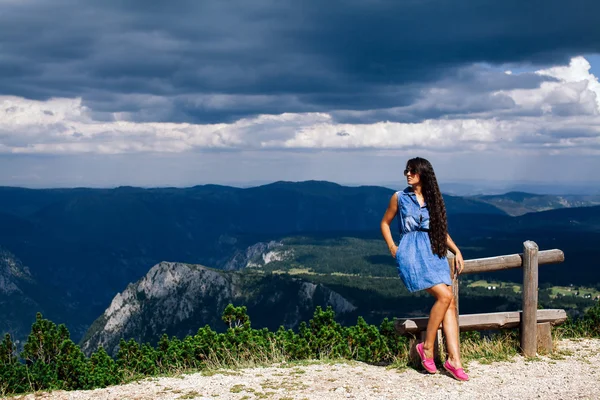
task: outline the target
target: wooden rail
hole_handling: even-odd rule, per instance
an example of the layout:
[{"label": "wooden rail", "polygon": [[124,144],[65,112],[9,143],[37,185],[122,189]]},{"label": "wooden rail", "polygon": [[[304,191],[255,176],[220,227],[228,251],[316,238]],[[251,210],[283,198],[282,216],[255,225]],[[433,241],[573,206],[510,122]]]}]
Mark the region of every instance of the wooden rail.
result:
[{"label": "wooden rail", "polygon": [[[465,260],[465,266],[462,275],[467,274],[480,273],[496,271],[517,268],[521,268],[523,265],[524,252],[520,254],[516,254],[469,260]],[[553,264],[564,262],[564,252],[558,249],[538,251],[538,265]]]},{"label": "wooden rail", "polygon": [[[485,313],[479,314],[465,314],[460,316],[459,323],[459,327],[460,331],[468,331],[491,330],[514,328],[519,327],[521,320],[521,312],[516,311],[510,312]],[[396,327],[396,331],[402,335],[410,333],[414,334],[427,329],[428,317],[420,317],[407,319],[397,320]],[[544,309],[542,310],[537,310],[536,317],[536,323],[548,323],[552,325],[557,325],[566,321],[567,317],[565,310],[559,309]]]}]

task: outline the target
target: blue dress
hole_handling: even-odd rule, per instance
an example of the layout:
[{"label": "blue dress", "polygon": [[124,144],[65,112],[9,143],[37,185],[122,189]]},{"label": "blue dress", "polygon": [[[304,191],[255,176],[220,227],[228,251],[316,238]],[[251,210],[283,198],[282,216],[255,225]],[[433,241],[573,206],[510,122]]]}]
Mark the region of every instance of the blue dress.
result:
[{"label": "blue dress", "polygon": [[426,204],[421,207],[412,188],[409,187],[403,191],[397,192],[398,202],[398,223],[401,236],[396,255],[396,259],[399,275],[409,291],[413,292],[429,288],[441,283],[451,286],[451,279],[449,265],[446,257],[440,257],[432,253],[431,245],[429,237],[429,212]]}]

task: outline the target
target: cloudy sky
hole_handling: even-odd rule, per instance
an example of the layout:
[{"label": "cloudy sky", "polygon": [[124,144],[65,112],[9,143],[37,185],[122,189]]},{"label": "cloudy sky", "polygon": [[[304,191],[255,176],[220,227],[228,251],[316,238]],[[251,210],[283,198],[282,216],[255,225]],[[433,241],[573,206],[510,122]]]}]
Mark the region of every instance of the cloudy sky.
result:
[{"label": "cloudy sky", "polygon": [[405,160],[416,155],[431,159],[441,182],[511,182],[584,183],[600,185],[600,63],[600,2],[595,0],[545,1],[348,0],[344,1],[222,0],[134,1],[0,0],[0,185],[35,187],[80,186],[187,186],[204,183],[247,184],[280,180],[324,179],[344,183],[376,183],[401,181]]}]

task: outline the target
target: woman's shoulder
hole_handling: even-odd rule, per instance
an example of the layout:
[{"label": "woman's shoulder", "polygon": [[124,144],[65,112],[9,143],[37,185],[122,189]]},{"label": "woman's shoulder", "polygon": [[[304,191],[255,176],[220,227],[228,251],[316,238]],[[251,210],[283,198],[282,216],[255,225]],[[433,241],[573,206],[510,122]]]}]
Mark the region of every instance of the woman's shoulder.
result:
[{"label": "woman's shoulder", "polygon": [[395,192],[394,196],[397,197],[397,200],[399,204],[405,202],[413,191],[412,187],[408,187],[402,190]]},{"label": "woman's shoulder", "polygon": [[408,196],[414,193],[413,188],[410,186],[409,186],[404,189],[396,192],[396,194],[399,196],[397,197],[403,196],[401,197]]}]

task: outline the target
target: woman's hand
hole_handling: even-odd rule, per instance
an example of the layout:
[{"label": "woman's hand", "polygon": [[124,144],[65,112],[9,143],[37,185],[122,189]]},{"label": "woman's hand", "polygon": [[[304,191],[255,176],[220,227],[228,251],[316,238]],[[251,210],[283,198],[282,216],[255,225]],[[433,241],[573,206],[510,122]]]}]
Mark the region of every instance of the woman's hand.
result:
[{"label": "woman's hand", "polygon": [[464,262],[463,257],[460,251],[458,251],[455,255],[455,268],[457,276],[460,272],[461,274],[464,268]]},{"label": "woman's hand", "polygon": [[464,262],[463,257],[458,247],[451,238],[449,234],[447,236],[447,244],[449,249],[455,256],[455,273],[454,271],[455,277],[459,275],[463,271],[464,267]]},{"label": "woman's hand", "polygon": [[395,244],[391,233],[390,224],[395,217],[398,211],[398,202],[397,195],[398,194],[394,193],[391,198],[386,211],[381,221],[380,225],[382,234],[385,241],[392,256],[395,257],[398,248]]}]

